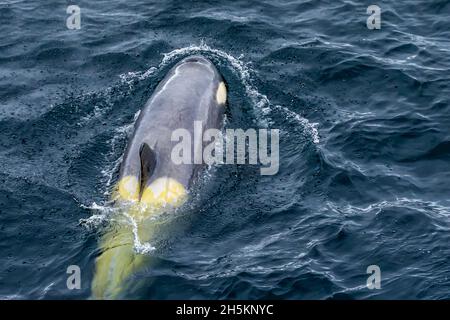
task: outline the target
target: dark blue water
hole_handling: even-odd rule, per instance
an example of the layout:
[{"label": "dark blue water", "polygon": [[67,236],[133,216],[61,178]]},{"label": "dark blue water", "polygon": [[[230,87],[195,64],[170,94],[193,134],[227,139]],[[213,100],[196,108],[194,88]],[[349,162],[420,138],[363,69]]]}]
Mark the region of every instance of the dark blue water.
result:
[{"label": "dark blue water", "polygon": [[[142,285],[130,287],[125,297],[143,299],[185,298],[190,299],[263,299],[450,299],[450,78],[450,1],[258,1],[69,1],[0,1],[0,297],[4,299],[60,299],[89,298],[100,229],[108,220],[110,193],[117,178],[120,161],[137,112],[169,69],[187,54],[200,53],[211,59],[227,80],[229,93],[229,128],[280,128],[280,172],[274,176],[260,176],[258,167],[249,165],[221,166],[210,170],[185,211],[167,219],[166,228],[154,241],[156,265],[136,275]],[[81,30],[66,29],[66,8],[70,3],[81,6]],[[366,28],[367,5],[378,4],[382,10],[380,31]],[[82,282],[80,291],[66,289],[67,266],[80,265]],[[368,265],[378,265],[381,270],[381,289],[369,290],[366,286]]]}]

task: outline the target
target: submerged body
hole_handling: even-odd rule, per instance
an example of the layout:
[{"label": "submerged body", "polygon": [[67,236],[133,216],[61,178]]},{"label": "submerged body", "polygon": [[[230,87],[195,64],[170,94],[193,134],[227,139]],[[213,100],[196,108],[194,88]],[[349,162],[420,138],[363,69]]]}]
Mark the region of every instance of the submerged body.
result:
[{"label": "submerged body", "polygon": [[[156,227],[150,217],[167,206],[179,206],[186,200],[188,191],[202,166],[201,164],[176,164],[171,158],[172,151],[177,142],[171,141],[172,133],[181,128],[193,132],[194,122],[201,121],[203,130],[222,127],[226,100],[226,88],[221,75],[209,60],[200,56],[190,56],[176,64],[158,86],[142,110],[135,125],[135,130],[128,144],[121,167],[119,180],[114,197],[117,203],[132,204],[125,207],[125,216],[133,220],[134,225],[124,221],[115,223],[102,238],[100,246],[102,251],[96,262],[96,268],[92,288],[93,298],[115,298],[119,296],[128,278],[144,264],[149,257],[138,253],[134,249],[135,236],[139,237],[140,241],[149,241]],[[193,144],[191,151],[202,146]]]}]

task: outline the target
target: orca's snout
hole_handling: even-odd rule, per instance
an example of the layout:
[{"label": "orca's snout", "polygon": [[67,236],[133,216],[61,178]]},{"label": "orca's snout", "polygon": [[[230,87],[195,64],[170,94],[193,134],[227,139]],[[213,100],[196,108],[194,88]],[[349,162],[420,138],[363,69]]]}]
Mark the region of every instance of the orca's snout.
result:
[{"label": "orca's snout", "polygon": [[192,55],[185,58],[180,62],[181,64],[186,63],[199,63],[207,65],[213,65],[213,64],[210,60],[205,57],[201,55]]}]

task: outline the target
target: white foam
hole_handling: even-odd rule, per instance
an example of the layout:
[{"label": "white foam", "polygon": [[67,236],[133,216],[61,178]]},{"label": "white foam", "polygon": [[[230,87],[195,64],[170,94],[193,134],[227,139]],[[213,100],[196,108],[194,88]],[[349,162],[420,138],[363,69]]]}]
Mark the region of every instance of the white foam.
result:
[{"label": "white foam", "polygon": [[80,205],[82,208],[90,210],[97,213],[93,214],[88,218],[79,219],[79,224],[83,226],[89,230],[95,230],[100,226],[106,221],[108,221],[113,212],[117,211],[117,208],[107,204],[103,205],[100,205],[94,202],[88,206],[82,204]]},{"label": "white foam", "polygon": [[133,247],[134,245],[134,250],[139,254],[147,254],[156,249],[156,248],[151,245],[150,243],[146,242],[141,242],[138,233],[138,228],[137,223],[135,219],[125,212],[124,213],[124,214],[128,219],[132,227],[133,236],[134,238],[134,242]]},{"label": "white foam", "polygon": [[145,71],[140,71],[130,72],[123,74],[119,75],[120,78],[122,82],[123,83],[127,84],[132,88],[134,82],[137,81],[141,81],[146,79],[154,74],[160,68],[152,67],[151,68]]},{"label": "white foam", "polygon": [[147,254],[156,249],[150,243],[142,242],[139,237],[138,232],[138,228],[137,221],[133,217],[128,214],[128,209],[127,205],[120,207],[114,207],[109,204],[107,205],[99,205],[94,202],[93,204],[89,206],[81,205],[81,207],[97,212],[88,218],[79,220],[79,223],[85,227],[89,230],[95,230],[100,226],[107,222],[111,222],[113,217],[118,215],[126,218],[125,222],[121,220],[121,223],[128,223],[131,225],[133,234],[133,246],[136,253],[143,254]]}]

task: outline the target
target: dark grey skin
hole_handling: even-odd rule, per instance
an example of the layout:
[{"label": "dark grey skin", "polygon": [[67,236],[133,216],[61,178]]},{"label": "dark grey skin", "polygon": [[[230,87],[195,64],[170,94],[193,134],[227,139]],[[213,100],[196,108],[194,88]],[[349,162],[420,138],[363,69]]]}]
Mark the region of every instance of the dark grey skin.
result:
[{"label": "dark grey skin", "polygon": [[157,87],[152,95],[142,110],[135,125],[135,131],[128,144],[121,167],[120,179],[125,176],[135,176],[142,184],[140,188],[141,192],[158,177],[167,177],[174,178],[188,190],[201,167],[199,164],[174,164],[171,158],[172,149],[179,141],[171,141],[172,131],[181,128],[187,129],[193,138],[194,121],[202,121],[204,131],[211,128],[221,129],[223,122],[225,106],[218,103],[216,96],[220,83],[224,81],[221,75],[211,61],[201,56],[196,55],[187,57],[175,65]]}]

